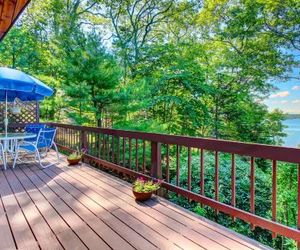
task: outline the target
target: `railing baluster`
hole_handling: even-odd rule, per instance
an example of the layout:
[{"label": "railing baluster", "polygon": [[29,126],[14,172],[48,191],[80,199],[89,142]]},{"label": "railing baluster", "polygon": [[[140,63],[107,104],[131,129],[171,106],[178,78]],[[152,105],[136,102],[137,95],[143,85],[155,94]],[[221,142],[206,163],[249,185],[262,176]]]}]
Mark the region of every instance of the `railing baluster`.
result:
[{"label": "railing baluster", "polygon": [[81,136],[81,144],[82,142],[81,148],[83,148],[87,149],[86,154],[89,154],[88,144],[87,137],[87,132],[83,130],[82,129]]},{"label": "railing baluster", "polygon": [[70,146],[70,135],[69,130],[70,130],[68,127],[67,132],[67,144],[69,148]]},{"label": "railing baluster", "polygon": [[200,152],[200,194],[204,196],[205,195],[204,182],[205,184],[204,177],[204,151],[201,147]]},{"label": "railing baluster", "polygon": [[81,140],[82,144],[82,148],[88,149],[87,133],[86,131],[82,131],[82,136]]},{"label": "railing baluster", "polygon": [[70,146],[70,134],[69,130],[71,129],[67,129],[67,144],[69,148]]},{"label": "railing baluster", "polygon": [[188,183],[188,190],[191,190],[191,177],[192,173],[191,168],[191,149],[192,148],[188,147],[188,181],[187,179]]},{"label": "railing baluster", "polygon": [[136,171],[139,171],[138,160],[138,139],[136,139],[135,149],[136,153],[135,161]]},{"label": "railing baluster", "polygon": [[62,145],[65,146],[66,146],[65,143],[66,143],[65,138],[65,129],[66,131],[65,127],[63,130],[62,128],[62,141],[63,139]]},{"label": "railing baluster", "polygon": [[103,144],[102,142],[103,153],[102,157],[105,161],[106,155],[106,136],[103,132],[103,142],[102,140]]},{"label": "railing baluster", "polygon": [[115,154],[114,156],[115,152],[115,148],[114,147],[115,145],[114,144],[115,138],[112,134],[112,163],[116,162],[115,161]]},{"label": "railing baluster", "polygon": [[217,151],[215,151],[215,200],[219,201],[219,152]]},{"label": "railing baluster", "polygon": [[169,150],[169,144],[167,144],[166,147],[166,180],[169,184],[170,180],[170,176],[169,165],[169,156],[170,158],[169,153],[170,153]]},{"label": "railing baluster", "polygon": [[65,131],[64,138],[65,142],[65,146],[67,146],[67,128]]},{"label": "railing baluster", "polygon": [[70,148],[72,149],[76,149],[76,147],[74,147],[73,138],[73,129],[70,129]]},{"label": "railing baluster", "polygon": [[96,136],[95,132],[91,134],[93,135],[90,136],[92,136],[93,150],[93,154],[95,157],[96,153]]},{"label": "railing baluster", "polygon": [[[232,154],[231,157],[231,204],[234,208],[236,205],[236,169],[235,158],[235,154]],[[231,217],[233,218],[234,221],[235,219],[235,217]]]},{"label": "railing baluster", "polygon": [[[218,201],[219,201],[219,152],[217,151],[215,151],[215,200]],[[219,212],[217,209],[216,211],[217,215]]]},{"label": "railing baluster", "polygon": [[128,162],[129,166],[129,169],[131,169],[131,157],[132,151],[131,153],[132,149],[132,140],[133,139],[129,138],[129,158]]},{"label": "railing baluster", "polygon": [[143,173],[147,172],[146,171],[146,142],[147,141],[143,140],[143,165],[142,163]]},{"label": "railing baluster", "polygon": [[180,186],[180,146],[178,145],[176,145],[176,185],[179,186]]},{"label": "railing baluster", "polygon": [[117,140],[117,164],[120,165],[120,138],[118,135]]},{"label": "railing baluster", "polygon": [[[251,157],[251,162],[250,179],[250,212],[254,214],[255,212],[255,158],[253,157]],[[256,225],[251,224],[251,229],[254,230],[255,226]]]},{"label": "railing baluster", "polygon": [[[272,162],[272,220],[276,222],[277,220],[277,162],[278,161],[274,160]],[[277,234],[273,232],[272,235],[273,238],[276,238],[277,236]]]},{"label": "railing baluster", "polygon": [[70,148],[74,149],[73,148],[73,142],[72,131],[74,130],[70,129]]},{"label": "railing baluster", "polygon": [[122,149],[123,153],[122,151],[123,163],[123,167],[125,167],[126,166],[125,161],[126,160],[125,157],[126,159],[125,150],[126,144],[125,137],[123,137],[123,145]]},{"label": "railing baluster", "polygon": [[111,135],[107,134],[107,144],[106,142],[107,146],[107,155],[106,158],[107,156],[107,161],[110,161],[110,136]]},{"label": "railing baluster", "polygon": [[75,130],[73,130],[73,142],[74,148],[77,148],[77,131]]},{"label": "railing baluster", "polygon": [[98,133],[98,158],[101,158],[101,135],[102,134]]},{"label": "railing baluster", "polygon": [[76,132],[77,131],[73,130],[73,144],[74,148],[77,148],[76,143]]}]

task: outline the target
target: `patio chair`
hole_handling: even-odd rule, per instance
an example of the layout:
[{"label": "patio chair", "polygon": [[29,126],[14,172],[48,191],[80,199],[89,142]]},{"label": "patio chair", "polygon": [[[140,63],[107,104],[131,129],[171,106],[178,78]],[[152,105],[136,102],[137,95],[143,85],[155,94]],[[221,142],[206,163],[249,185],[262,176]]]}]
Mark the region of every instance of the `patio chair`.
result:
[{"label": "patio chair", "polygon": [[[45,124],[37,123],[30,123],[32,124],[27,124],[24,129],[26,133],[29,133],[36,134],[37,137],[41,129],[47,128]],[[29,138],[25,139],[25,141],[34,142],[35,142],[37,138]]]},{"label": "patio chair", "polygon": [[[34,142],[26,141],[21,142],[17,147],[16,154],[13,167],[15,164],[17,159],[21,161],[22,162],[23,161],[19,159],[19,153],[20,151],[24,152],[28,154],[34,154],[35,158],[35,159],[39,164],[41,168],[46,168],[58,163],[59,163],[59,156],[57,147],[54,141],[56,130],[55,128],[44,128],[40,130],[36,139]],[[53,146],[56,152],[57,159],[58,160],[54,162],[46,165],[41,161],[47,156],[47,153]]]}]

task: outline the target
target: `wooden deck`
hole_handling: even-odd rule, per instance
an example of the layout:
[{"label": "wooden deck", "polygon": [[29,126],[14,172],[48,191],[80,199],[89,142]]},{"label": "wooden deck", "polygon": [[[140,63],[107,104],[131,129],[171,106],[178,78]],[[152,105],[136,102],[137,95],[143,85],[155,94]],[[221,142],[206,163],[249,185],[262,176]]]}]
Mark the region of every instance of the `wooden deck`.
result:
[{"label": "wooden deck", "polygon": [[66,158],[62,157],[61,163],[41,171],[35,164],[26,164],[19,166],[14,170],[0,171],[0,193],[1,197],[0,208],[0,249],[104,249],[164,249],[268,249],[264,246],[225,228],[191,213],[161,198],[156,198],[144,203],[137,203],[132,196],[130,185],[106,173],[102,172],[83,164],[79,167],[67,167]]}]

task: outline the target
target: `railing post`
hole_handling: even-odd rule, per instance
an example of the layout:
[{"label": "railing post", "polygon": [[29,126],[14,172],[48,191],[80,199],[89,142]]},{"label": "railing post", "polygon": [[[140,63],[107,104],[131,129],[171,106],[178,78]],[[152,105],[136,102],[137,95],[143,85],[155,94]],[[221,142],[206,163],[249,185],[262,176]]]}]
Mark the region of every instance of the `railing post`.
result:
[{"label": "railing post", "polygon": [[[86,150],[86,153],[88,153],[88,145],[87,136],[87,132],[84,130],[82,130],[81,133],[81,148]],[[83,157],[82,161],[85,162],[86,162]]]},{"label": "railing post", "polygon": [[161,143],[155,142],[151,142],[151,175],[152,177],[161,179],[162,177],[161,160]]}]

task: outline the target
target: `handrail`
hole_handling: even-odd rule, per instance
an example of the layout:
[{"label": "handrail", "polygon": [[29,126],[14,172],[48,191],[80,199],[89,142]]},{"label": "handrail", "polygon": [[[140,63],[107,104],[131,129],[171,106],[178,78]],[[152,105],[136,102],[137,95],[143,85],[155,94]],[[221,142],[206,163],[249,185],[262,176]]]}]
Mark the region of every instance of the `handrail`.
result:
[{"label": "handrail", "polygon": [[224,152],[247,156],[253,156],[253,157],[300,164],[300,149],[296,148],[277,146],[269,145],[265,144],[249,143],[217,139],[205,138],[198,137],[182,136],[163,134],[125,130],[111,129],[95,127],[53,123],[48,123],[48,125],[74,129],[81,131],[86,131],[102,133],[116,136],[143,140],[176,145],[197,148],[201,148],[207,150]]},{"label": "handrail", "polygon": [[[300,198],[300,149],[249,143],[183,136],[179,136],[121,130],[53,123],[48,124],[57,127],[58,131],[56,140],[59,147],[64,150],[73,151],[77,146],[88,148],[89,152],[85,156],[85,160],[97,163],[104,167],[136,177],[141,175],[147,177],[162,179],[165,176],[162,186],[166,189],[181,195],[189,199],[211,207],[217,212],[221,211],[235,218],[239,218],[251,224],[252,228],[256,226],[272,231],[274,236],[278,234],[285,236],[300,242],[300,204],[298,207],[298,229],[292,228],[276,222],[277,208],[277,161],[281,161],[296,164],[298,171],[298,202]],[[260,158],[272,161],[272,220],[259,216],[255,214],[255,158]],[[250,167],[250,174],[249,178],[250,184],[250,212],[242,210],[236,207],[235,155],[246,156],[250,157],[249,165]],[[232,198],[230,206],[219,201],[219,153],[227,153],[231,154],[231,192]],[[215,159],[215,195],[214,199],[205,196],[204,189],[205,184],[204,179],[204,169],[205,161],[203,151],[208,151],[213,152]],[[191,187],[192,180],[191,167],[192,149],[200,150],[200,189],[199,193],[192,192]],[[187,187],[180,186],[180,148],[187,147],[188,167]],[[176,184],[170,183],[170,146],[176,147]],[[146,141],[150,147],[150,171],[147,171],[146,150]],[[164,157],[162,160],[162,146],[165,147]],[[163,173],[162,162],[164,163],[166,173]]]}]

